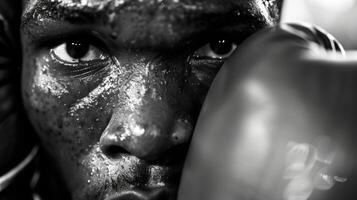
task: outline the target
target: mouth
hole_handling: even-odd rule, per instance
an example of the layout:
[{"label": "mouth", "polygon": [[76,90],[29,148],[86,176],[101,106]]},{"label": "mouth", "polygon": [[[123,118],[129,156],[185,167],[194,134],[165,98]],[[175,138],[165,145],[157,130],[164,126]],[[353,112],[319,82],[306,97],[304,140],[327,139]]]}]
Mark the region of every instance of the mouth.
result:
[{"label": "mouth", "polygon": [[163,188],[156,188],[158,189],[150,190],[143,190],[137,189],[125,191],[118,193],[112,195],[105,199],[106,200],[172,200],[174,199],[176,195],[174,190],[170,190]]},{"label": "mouth", "polygon": [[[169,155],[159,157],[161,158],[151,162],[119,151],[119,154],[115,160],[107,160],[102,157],[98,157],[96,152],[99,148],[94,148],[90,158],[86,159],[86,165],[90,174],[83,174],[84,178],[89,181],[84,184],[84,190],[88,198],[85,199],[120,200],[159,200],[163,199],[172,200],[176,199],[184,162],[180,157],[184,157],[185,150],[169,151]],[[79,190],[75,192],[79,196],[83,195],[83,190]]]},{"label": "mouth", "polygon": [[[103,192],[101,196],[106,198],[103,200],[174,200],[177,198],[178,186],[179,184],[183,166],[177,163],[170,165],[161,165],[158,163],[153,164],[141,161],[137,163],[135,162],[128,164],[132,166],[128,172],[129,173],[124,173],[110,185],[116,185],[120,187],[109,186],[108,190]],[[131,159],[137,160],[131,156],[126,157]]]}]

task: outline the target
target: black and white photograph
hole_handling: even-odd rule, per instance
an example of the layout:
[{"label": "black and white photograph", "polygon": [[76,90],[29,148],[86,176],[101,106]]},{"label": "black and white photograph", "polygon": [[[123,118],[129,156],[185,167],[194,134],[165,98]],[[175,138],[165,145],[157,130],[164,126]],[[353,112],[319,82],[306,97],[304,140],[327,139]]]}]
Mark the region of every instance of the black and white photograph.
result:
[{"label": "black and white photograph", "polygon": [[357,0],[0,0],[0,200],[357,200]]}]

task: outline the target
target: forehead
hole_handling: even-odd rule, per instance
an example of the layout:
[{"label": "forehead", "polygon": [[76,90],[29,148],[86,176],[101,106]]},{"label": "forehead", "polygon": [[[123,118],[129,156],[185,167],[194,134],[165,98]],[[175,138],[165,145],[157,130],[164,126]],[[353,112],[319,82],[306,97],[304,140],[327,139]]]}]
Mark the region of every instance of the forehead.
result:
[{"label": "forehead", "polygon": [[[222,26],[227,27],[238,25],[243,29],[250,29],[254,30],[277,23],[278,17],[278,4],[281,0],[29,0],[24,4],[25,9],[23,13],[23,25],[34,23],[39,24],[43,27],[50,27],[53,21],[59,21],[67,23],[80,25],[87,24],[106,27],[107,32],[114,33],[121,42],[129,41],[133,38],[138,41],[147,41],[160,42],[165,41],[169,43],[174,42],[180,43],[186,36],[190,37],[198,32],[206,32],[213,28],[220,29]],[[51,23],[41,25],[42,22],[51,20]],[[153,37],[157,39],[152,40]]]},{"label": "forehead", "polygon": [[105,11],[109,12],[122,11],[130,11],[132,12],[141,10],[141,11],[154,9],[159,10],[165,9],[168,10],[193,10],[197,11],[211,9],[215,7],[214,9],[217,9],[217,6],[223,5],[229,2],[225,0],[163,0],[27,0],[25,4],[25,8],[26,12],[27,12],[34,8],[41,9],[41,6],[55,5],[59,7],[63,7],[70,8],[74,10],[85,10],[95,12]]},{"label": "forehead", "polygon": [[[122,7],[130,5],[141,6],[147,5],[172,6],[195,6],[190,8],[198,9],[202,6],[209,4],[213,5],[213,4],[217,5],[220,4],[220,5],[232,3],[245,3],[243,2],[249,3],[249,0],[24,0],[26,7],[42,2],[55,2],[63,5],[72,6],[83,7],[81,8],[87,7],[91,7],[102,8],[109,5],[113,5],[117,7]],[[269,3],[275,0],[263,0]]]},{"label": "forehead", "polygon": [[[236,9],[242,12],[248,10],[251,12],[264,12],[263,14],[274,17],[271,11],[275,11],[282,0],[25,0],[25,14],[37,9],[37,10],[56,7],[57,9],[66,8],[75,11],[84,11],[97,13],[108,14],[119,11],[124,12],[138,12],[142,13],[148,11],[152,13],[156,13],[160,11],[169,11],[174,14],[201,13],[208,13],[219,12]],[[66,13],[70,15],[70,12]],[[256,8],[255,10],[251,8]]]}]

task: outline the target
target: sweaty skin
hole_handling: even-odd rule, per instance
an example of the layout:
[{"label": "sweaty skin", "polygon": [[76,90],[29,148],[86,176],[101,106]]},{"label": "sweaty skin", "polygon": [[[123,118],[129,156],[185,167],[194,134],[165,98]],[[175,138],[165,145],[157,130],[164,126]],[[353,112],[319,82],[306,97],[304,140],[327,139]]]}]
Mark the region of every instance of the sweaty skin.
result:
[{"label": "sweaty skin", "polygon": [[74,199],[164,199],[175,199],[183,163],[194,126],[204,98],[213,78],[225,60],[242,40],[262,28],[272,26],[278,22],[281,1],[255,0],[111,0],[102,1],[48,0],[28,0],[24,5],[21,30],[23,46],[22,94],[28,115],[44,147],[48,168],[54,168],[48,173],[61,178],[60,190],[66,192]]}]

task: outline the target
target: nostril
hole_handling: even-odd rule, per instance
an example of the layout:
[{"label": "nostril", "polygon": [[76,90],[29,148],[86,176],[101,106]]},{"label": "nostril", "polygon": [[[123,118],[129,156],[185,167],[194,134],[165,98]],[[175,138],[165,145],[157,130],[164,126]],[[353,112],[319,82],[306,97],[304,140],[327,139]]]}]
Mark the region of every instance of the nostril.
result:
[{"label": "nostril", "polygon": [[110,145],[102,147],[102,150],[105,155],[110,158],[114,158],[114,159],[119,157],[120,155],[125,154],[129,154],[129,152],[123,148],[119,146],[115,145]]},{"label": "nostril", "polygon": [[176,145],[180,145],[183,144],[188,143],[191,137],[192,133],[192,128],[193,130],[191,123],[187,120],[181,120],[181,119],[176,122],[175,127],[172,133],[171,138],[172,142]]}]

